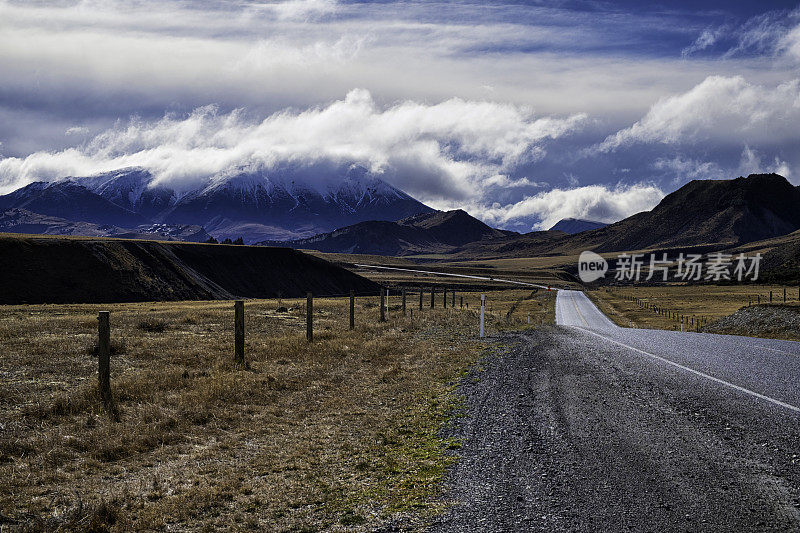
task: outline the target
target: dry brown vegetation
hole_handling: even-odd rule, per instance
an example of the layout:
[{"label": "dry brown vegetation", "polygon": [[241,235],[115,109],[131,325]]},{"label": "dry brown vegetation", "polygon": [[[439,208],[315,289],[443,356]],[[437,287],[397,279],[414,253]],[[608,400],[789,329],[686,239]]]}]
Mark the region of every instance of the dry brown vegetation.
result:
[{"label": "dry brown vegetation", "polygon": [[[440,297],[431,311],[428,297],[421,312],[414,295],[408,297],[409,316],[401,317],[398,298],[392,297],[389,321],[378,323],[377,297],[357,298],[356,331],[347,331],[347,299],[319,299],[314,302],[315,341],[306,342],[303,300],[282,300],[289,312],[278,312],[278,300],[246,301],[246,369],[233,366],[233,306],[231,302],[178,302],[103,305],[112,314],[112,389],[122,421],[115,423],[100,410],[96,380],[97,305],[3,306],[0,324],[0,528],[95,530],[367,530],[390,520],[419,525],[437,508],[438,481],[453,456],[446,451],[459,445],[440,437],[439,431],[457,400],[453,381],[478,358],[484,344],[477,339],[477,294],[468,294],[469,309],[441,309]],[[553,293],[512,290],[489,294],[488,332],[526,326],[528,313],[536,324],[553,319]]]},{"label": "dry brown vegetation", "polygon": [[659,329],[680,329],[680,320],[656,312],[650,307],[654,306],[687,317],[688,323],[684,322],[685,329],[695,329],[698,319],[703,325],[732,314],[741,308],[750,305],[770,303],[770,292],[772,292],[772,303],[784,305],[784,288],[788,303],[797,303],[799,298],[798,287],[792,287],[765,285],[670,285],[668,286],[648,286],[604,288],[587,291],[587,295],[595,302],[602,311],[620,326]]}]

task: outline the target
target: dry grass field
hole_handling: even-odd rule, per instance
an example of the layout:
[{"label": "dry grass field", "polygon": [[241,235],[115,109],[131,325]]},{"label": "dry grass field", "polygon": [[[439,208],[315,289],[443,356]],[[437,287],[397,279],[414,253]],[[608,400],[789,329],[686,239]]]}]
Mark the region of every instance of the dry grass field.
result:
[{"label": "dry grass field", "polygon": [[312,250],[302,249],[303,252],[326,260],[334,263],[341,264],[361,263],[392,266],[414,267],[416,263],[402,257],[362,254],[329,253]]},{"label": "dry grass field", "polygon": [[[618,325],[658,329],[680,329],[679,315],[685,317],[684,328],[695,330],[699,319],[700,324],[706,324],[727,316],[750,304],[770,304],[770,292],[772,292],[772,303],[783,305],[785,288],[787,303],[798,304],[798,287],[793,287],[758,285],[672,285],[668,286],[648,286],[604,288],[587,291],[587,295]],[[653,310],[653,306],[662,309],[661,314]]]},{"label": "dry grass field", "polygon": [[[564,285],[562,267],[577,264],[578,255],[502,259],[468,260],[453,261],[448,254],[400,257],[369,255],[324,253],[306,249],[304,252],[338,264],[347,266],[355,263],[476,275],[495,277],[548,285]],[[365,268],[354,269],[361,275],[380,283],[401,283],[412,286],[416,283],[445,283],[441,277],[417,273],[373,270]],[[447,278],[447,286],[467,286],[476,284],[475,280],[455,278]],[[504,284],[487,282],[476,282],[482,286],[503,288]],[[600,255],[609,258],[616,256],[610,253]],[[412,259],[422,261],[413,263]]]},{"label": "dry grass field", "polygon": [[[2,306],[0,318],[0,529],[105,531],[174,530],[363,531],[393,520],[417,526],[438,509],[438,482],[459,443],[440,438],[440,429],[456,404],[454,381],[479,358],[484,345],[477,337],[477,294],[468,294],[469,309],[430,308],[428,295],[420,312],[416,295],[409,295],[407,316],[401,316],[398,298],[392,297],[388,322],[379,323],[378,296],[357,298],[355,331],[348,331],[347,298],[314,300],[315,342],[305,341],[305,300],[256,300],[246,301],[246,369],[233,365],[233,303],[221,301],[86,305]],[[534,324],[553,321],[554,292],[513,290],[489,293],[488,333],[527,326],[529,313]],[[121,421],[115,422],[99,408],[96,356],[97,310],[110,310],[112,334],[111,385]]]}]

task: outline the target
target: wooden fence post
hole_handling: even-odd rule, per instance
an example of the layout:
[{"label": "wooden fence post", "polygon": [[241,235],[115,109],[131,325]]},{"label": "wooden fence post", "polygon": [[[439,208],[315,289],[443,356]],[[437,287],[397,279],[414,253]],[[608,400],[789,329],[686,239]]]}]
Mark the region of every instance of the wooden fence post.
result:
[{"label": "wooden fence post", "polygon": [[433,285],[431,288],[431,295],[430,306],[432,310],[435,306],[435,299],[434,301],[435,295],[435,288]]},{"label": "wooden fence post", "polygon": [[443,290],[443,309],[446,309],[447,307],[447,290],[446,286]]},{"label": "wooden fence post", "polygon": [[116,419],[116,410],[113,401],[110,385],[110,312],[101,310],[98,314],[98,374],[100,398],[104,409],[108,412]]},{"label": "wooden fence post", "polygon": [[481,295],[480,318],[480,337],[483,338],[484,336],[484,318],[485,312],[484,314],[485,304],[485,295]]},{"label": "wooden fence post", "polygon": [[769,302],[772,303],[773,299],[773,291],[770,291]]},{"label": "wooden fence post", "polygon": [[311,292],[307,292],[306,317],[306,326],[307,341],[312,343],[313,339],[313,296]]},{"label": "wooden fence post", "polygon": [[245,334],[244,319],[244,302],[241,300],[236,300],[234,305],[235,317],[235,354],[234,361],[237,366],[244,366],[244,338]]},{"label": "wooden fence post", "polygon": [[424,292],[423,287],[420,287],[419,290],[419,310],[421,311],[423,308],[423,304]]},{"label": "wooden fence post", "polygon": [[451,289],[451,308],[455,308],[456,297],[456,293],[454,289]]},{"label": "wooden fence post", "polygon": [[406,291],[404,287],[401,291],[402,303],[402,312],[403,316],[406,316]]},{"label": "wooden fence post", "polygon": [[783,291],[783,298],[784,304],[787,300],[786,289],[784,286]]},{"label": "wooden fence post", "polygon": [[355,297],[354,290],[350,291],[349,314],[349,329],[353,331],[355,323],[354,317]]},{"label": "wooden fence post", "polygon": [[464,305],[463,296],[460,296],[460,308],[462,308],[463,310]]},{"label": "wooden fence post", "polygon": [[385,303],[385,289],[381,288],[380,293],[381,298],[380,299],[380,322],[385,322],[386,320]]}]

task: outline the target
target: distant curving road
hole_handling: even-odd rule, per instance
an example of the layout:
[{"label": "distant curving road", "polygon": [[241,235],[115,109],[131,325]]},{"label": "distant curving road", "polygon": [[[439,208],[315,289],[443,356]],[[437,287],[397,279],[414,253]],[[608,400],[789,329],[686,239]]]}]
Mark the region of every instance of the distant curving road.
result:
[{"label": "distant curving road", "polygon": [[800,342],[703,333],[627,328],[618,327],[595,306],[583,292],[560,290],[556,302],[556,323],[579,330],[594,342],[614,346],[634,355],[651,359],[654,363],[682,371],[719,386],[733,389],[743,396],[765,401],[800,414]]},{"label": "distant curving road", "polygon": [[443,277],[453,277],[498,282],[529,287],[534,287],[548,289],[546,286],[527,282],[483,276],[449,273],[426,270],[395,267],[354,263],[354,266],[362,268],[369,268],[381,270],[401,271],[415,273],[421,273]]}]

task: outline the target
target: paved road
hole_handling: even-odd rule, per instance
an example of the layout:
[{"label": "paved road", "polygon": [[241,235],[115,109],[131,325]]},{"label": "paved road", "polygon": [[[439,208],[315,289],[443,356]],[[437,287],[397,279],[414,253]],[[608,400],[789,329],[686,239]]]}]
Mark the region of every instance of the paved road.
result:
[{"label": "paved road", "polygon": [[691,374],[713,385],[733,388],[739,392],[743,401],[755,399],[773,403],[800,414],[800,342],[689,332],[624,328],[617,327],[594,305],[584,293],[577,291],[559,291],[556,304],[556,323],[581,331],[597,343],[614,346],[633,356],[649,358],[654,364],[671,367]]},{"label": "paved road", "polygon": [[523,333],[501,335],[490,339],[486,357],[459,384],[465,399],[463,416],[455,418],[447,434],[463,442],[455,465],[447,475],[444,499],[450,506],[429,528],[434,533],[477,531],[800,531],[800,414],[794,411],[800,400],[795,382],[800,380],[800,345],[796,343],[704,334],[630,329],[614,326],[581,292],[561,291],[557,298],[557,326]]}]

